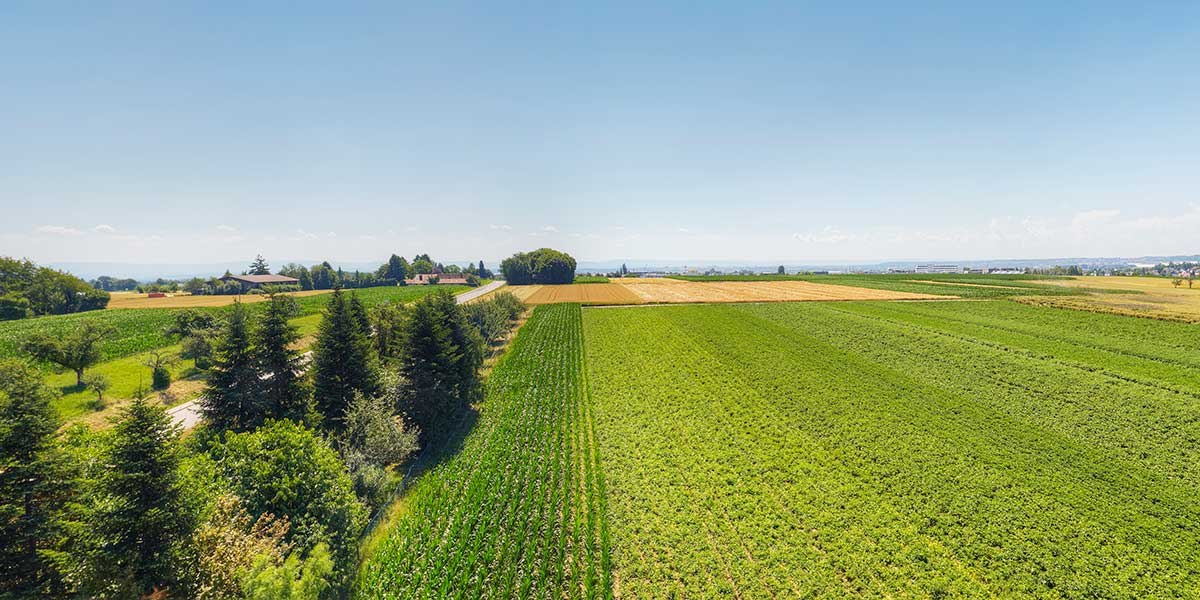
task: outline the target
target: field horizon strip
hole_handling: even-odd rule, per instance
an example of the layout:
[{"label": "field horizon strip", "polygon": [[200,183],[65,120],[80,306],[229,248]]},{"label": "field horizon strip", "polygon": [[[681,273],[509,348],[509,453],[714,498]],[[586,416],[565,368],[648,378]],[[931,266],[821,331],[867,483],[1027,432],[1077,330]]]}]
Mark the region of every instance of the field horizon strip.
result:
[{"label": "field horizon strip", "polygon": [[517,335],[511,347],[489,375],[478,421],[454,456],[419,478],[405,496],[407,511],[395,520],[372,556],[366,558],[360,571],[356,598],[609,598],[612,594],[603,478],[596,453],[584,359],[580,306],[572,304],[538,306]]},{"label": "field horizon strip", "polygon": [[1200,508],[1193,500],[1200,481],[1200,382],[1200,345],[1190,328],[1169,323],[996,302],[696,305],[583,311],[588,374],[608,497],[614,595],[633,597],[943,596],[948,597],[1156,597],[1190,595],[1200,588]]}]

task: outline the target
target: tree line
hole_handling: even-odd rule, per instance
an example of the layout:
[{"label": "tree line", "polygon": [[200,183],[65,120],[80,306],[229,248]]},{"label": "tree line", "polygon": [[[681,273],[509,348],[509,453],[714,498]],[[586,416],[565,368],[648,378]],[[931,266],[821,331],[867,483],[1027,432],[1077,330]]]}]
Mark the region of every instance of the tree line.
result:
[{"label": "tree line", "polygon": [[500,268],[505,280],[511,285],[544,284],[568,284],[574,282],[576,265],[575,259],[566,253],[548,248],[541,248],[530,252],[517,253],[501,262]]},{"label": "tree line", "polygon": [[205,330],[211,341],[206,387],[200,403],[204,424],[186,438],[160,405],[138,398],[123,408],[110,429],[97,431],[78,424],[62,430],[51,404],[56,395],[29,361],[10,359],[0,365],[0,597],[83,598],[185,597],[192,598],[334,598],[346,593],[357,562],[357,543],[371,514],[383,510],[402,480],[401,467],[422,447],[436,447],[450,438],[481,393],[479,370],[487,353],[508,335],[524,308],[510,293],[462,307],[448,291],[431,294],[409,305],[387,304],[368,309],[352,291],[337,289],[329,297],[310,355],[299,352],[300,333],[290,321],[296,310],[293,298],[274,294],[257,314],[238,303],[223,321],[197,312],[184,312],[172,328],[185,339]]},{"label": "tree line", "polygon": [[26,318],[32,316],[63,314],[102,309],[107,306],[110,296],[106,291],[97,289],[86,282],[65,272],[39,266],[28,260],[20,260],[8,257],[0,257],[0,321]]}]

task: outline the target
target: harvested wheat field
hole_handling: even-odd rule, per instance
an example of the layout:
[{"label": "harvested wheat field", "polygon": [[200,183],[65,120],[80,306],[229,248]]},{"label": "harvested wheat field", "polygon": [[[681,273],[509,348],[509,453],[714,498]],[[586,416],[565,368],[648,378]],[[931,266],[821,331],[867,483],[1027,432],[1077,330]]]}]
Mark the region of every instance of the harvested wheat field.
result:
[{"label": "harvested wheat field", "polygon": [[[575,303],[599,305],[616,305],[639,304],[643,301],[634,293],[627,288],[613,283],[593,283],[589,284],[546,285],[538,286],[516,286],[511,290],[527,304],[534,305],[560,303]],[[518,288],[537,288],[525,294],[524,290],[518,291]]]},{"label": "harvested wheat field", "polygon": [[615,285],[623,286],[637,296],[642,303],[721,303],[754,302],[819,301],[947,299],[953,297],[824,284],[801,281],[704,282],[693,282],[661,278],[648,279],[619,279]]},{"label": "harvested wheat field", "polygon": [[[150,298],[148,294],[130,292],[113,292],[106,308],[113,309],[173,308],[217,307],[233,304],[237,298],[243,303],[256,303],[267,299],[267,295],[255,294],[248,294],[239,296],[231,295],[192,295],[184,293],[170,294],[165,297]],[[310,291],[292,292],[286,294],[296,297],[302,297],[329,293],[332,290],[308,290]]]}]

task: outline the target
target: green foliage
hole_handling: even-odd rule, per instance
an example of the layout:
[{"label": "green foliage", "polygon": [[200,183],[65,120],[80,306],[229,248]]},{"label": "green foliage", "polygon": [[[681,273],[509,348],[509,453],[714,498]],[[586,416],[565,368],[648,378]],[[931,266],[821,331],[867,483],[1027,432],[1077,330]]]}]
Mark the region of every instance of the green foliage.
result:
[{"label": "green foliage", "polygon": [[200,403],[203,414],[210,425],[219,431],[229,430],[238,431],[248,430],[261,424],[269,414],[268,400],[261,393],[257,358],[252,347],[252,337],[248,311],[239,302],[227,318],[224,333],[218,343],[214,360],[210,370],[205,391]]},{"label": "green foliage", "polygon": [[492,345],[503,339],[515,326],[515,322],[525,310],[524,304],[514,295],[508,292],[501,291],[491,295],[486,299],[470,303],[460,307],[467,319],[478,331],[486,345]]},{"label": "green foliage", "polygon": [[84,370],[99,361],[101,357],[101,343],[114,332],[112,327],[97,320],[82,321],[69,335],[57,337],[42,333],[30,337],[23,346],[24,350],[37,358],[74,371],[77,379],[77,385],[82,386]]},{"label": "green foliage", "polygon": [[29,316],[31,309],[29,299],[15,293],[9,293],[0,296],[0,321],[23,319]]},{"label": "green foliage", "polygon": [[[110,297],[107,292],[95,288],[86,282],[67,273],[38,266],[27,260],[17,260],[7,257],[0,257],[0,298],[7,298],[0,306],[0,321],[9,318],[18,318],[22,308],[35,315],[63,314],[101,309],[105,308]],[[24,298],[27,303],[21,302],[18,298]]]},{"label": "green foliage", "polygon": [[226,435],[225,441],[213,449],[214,458],[235,495],[241,498],[246,509],[252,516],[267,513],[288,519],[291,525],[286,539],[301,551],[309,551],[322,543],[329,545],[335,560],[335,580],[341,581],[355,562],[357,538],[365,522],[365,510],[355,496],[352,483],[336,452],[325,443],[315,431],[288,420],[272,421],[253,432]]},{"label": "green foliage", "polygon": [[314,395],[317,409],[327,425],[333,428],[340,428],[345,411],[357,392],[373,396],[378,390],[378,377],[376,361],[368,335],[370,326],[364,305],[354,296],[348,299],[342,291],[336,289],[331,296],[321,323],[313,353]]},{"label": "green foliage", "polygon": [[611,588],[603,484],[598,455],[591,451],[592,427],[583,362],[583,339],[578,305],[539,306],[488,378],[484,414],[452,458],[419,480],[406,496],[406,512],[392,525],[377,553],[365,560],[359,577],[358,596],[364,598],[514,597],[519,598],[605,598]]},{"label": "green foliage", "polygon": [[266,415],[273,418],[289,418],[295,420],[303,420],[309,418],[311,411],[309,391],[303,378],[301,353],[293,347],[301,337],[297,328],[288,322],[298,311],[294,298],[287,296],[274,296],[267,303],[267,309],[262,314],[259,326],[255,332],[253,354],[259,379],[257,385],[261,399],[265,404]]},{"label": "green foliage", "polygon": [[575,278],[576,260],[568,254],[548,248],[541,248],[531,252],[517,253],[503,261],[500,267],[506,281],[513,285],[538,284],[563,284],[572,283]]},{"label": "green foliage", "polygon": [[[386,467],[402,463],[418,449],[416,432],[410,427],[406,427],[404,422],[395,412],[395,404],[385,397],[372,398],[359,394],[347,410],[344,422],[345,426],[339,438],[339,448],[343,455],[358,454],[368,463],[381,467]],[[394,381],[392,387],[397,385]]]},{"label": "green foliage", "polygon": [[403,305],[398,303],[390,303],[377,306],[370,311],[370,320],[373,333],[371,342],[376,354],[380,357],[386,359],[398,358],[403,342],[407,313]]},{"label": "green foliage", "polygon": [[98,502],[89,523],[88,548],[90,574],[84,587],[91,596],[117,598],[146,593],[158,588],[169,586],[179,578],[176,561],[181,544],[191,530],[193,516],[186,511],[179,468],[178,430],[165,411],[142,400],[134,400],[123,412],[113,428],[112,441],[106,457],[107,467],[101,476]]},{"label": "green foliage", "polygon": [[93,373],[84,377],[84,385],[87,390],[96,394],[96,398],[93,406],[97,410],[103,409],[105,406],[103,395],[111,386],[109,379],[101,374]]},{"label": "green foliage", "polygon": [[297,553],[292,553],[282,565],[274,564],[270,556],[259,555],[243,577],[242,584],[247,600],[317,600],[331,588],[330,578],[334,570],[334,563],[325,544],[319,544],[310,551],[302,562]]},{"label": "green foliage", "polygon": [[266,275],[270,274],[270,270],[269,265],[265,259],[261,255],[257,255],[248,268],[247,274],[252,275]]},{"label": "green foliage", "polygon": [[198,600],[219,600],[248,597],[243,585],[245,574],[261,562],[264,569],[283,564],[291,546],[284,541],[288,530],[288,520],[267,514],[252,518],[246,511],[237,496],[226,494],[217,498],[211,513],[192,535],[188,558],[185,563],[189,597]]},{"label": "green foliage", "polygon": [[573,281],[573,283],[587,284],[588,283],[609,283],[610,281],[609,277],[590,275],[586,275],[582,276],[576,276]]},{"label": "green foliage", "polygon": [[477,395],[479,390],[478,369],[482,363],[483,342],[478,332],[468,321],[463,310],[449,293],[430,295],[414,303],[410,310],[404,344],[400,358],[400,372],[409,385],[403,409],[417,424],[426,440],[440,438],[448,426]]},{"label": "green foliage", "polygon": [[152,378],[151,389],[158,391],[165,390],[169,388],[171,384],[171,372],[166,366],[157,366],[152,369]]},{"label": "green foliage", "polygon": [[54,436],[59,424],[51,403],[53,392],[42,384],[40,373],[28,364],[14,360],[0,361],[0,597],[44,597],[58,595],[63,584],[52,557],[60,552],[63,529],[61,514],[72,488],[71,476],[63,456],[54,445]]}]

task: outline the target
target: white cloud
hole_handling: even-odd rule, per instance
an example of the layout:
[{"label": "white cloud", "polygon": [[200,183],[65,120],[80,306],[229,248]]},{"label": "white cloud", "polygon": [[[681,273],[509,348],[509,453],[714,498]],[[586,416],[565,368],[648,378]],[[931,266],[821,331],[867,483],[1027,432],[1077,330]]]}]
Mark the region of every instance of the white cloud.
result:
[{"label": "white cloud", "polygon": [[512,229],[511,225],[503,224],[490,224],[488,229],[495,230],[499,230],[508,231]]},{"label": "white cloud", "polygon": [[818,232],[797,232],[792,235],[793,239],[806,243],[833,244],[845,242],[861,238],[860,234],[846,233],[830,225],[828,225]]},{"label": "white cloud", "polygon": [[677,232],[682,233],[690,233],[690,230],[687,228],[679,227],[678,229],[677,227]]},{"label": "white cloud", "polygon": [[92,232],[99,233],[111,234],[116,233],[116,229],[113,226],[105,224],[98,224],[92,228]]},{"label": "white cloud", "polygon": [[81,234],[81,231],[73,227],[54,225],[43,225],[36,228],[35,232],[40,233],[56,235],[77,235]]},{"label": "white cloud", "polygon": [[554,226],[550,225],[546,225],[541,228],[542,232],[554,233],[560,231]]},{"label": "white cloud", "polygon": [[236,227],[224,224],[216,226],[216,230],[228,233],[234,233],[238,232],[238,228]]},{"label": "white cloud", "polygon": [[303,229],[297,229],[297,234],[301,239],[305,239],[314,240],[320,237],[315,233],[308,232]]}]

